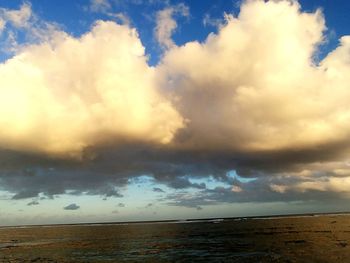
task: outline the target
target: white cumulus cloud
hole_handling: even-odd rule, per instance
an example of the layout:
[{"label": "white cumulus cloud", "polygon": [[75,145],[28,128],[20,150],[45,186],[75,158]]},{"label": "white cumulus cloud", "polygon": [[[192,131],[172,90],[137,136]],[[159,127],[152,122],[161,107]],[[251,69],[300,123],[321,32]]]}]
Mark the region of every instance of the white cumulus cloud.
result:
[{"label": "white cumulus cloud", "polygon": [[183,133],[181,140],[187,147],[222,150],[228,149],[241,152],[276,151],[292,149],[303,149],[347,140],[350,130],[350,109],[347,102],[350,97],[349,78],[349,52],[350,42],[346,37],[342,38],[341,45],[317,65],[314,58],[319,46],[324,40],[325,23],[322,13],[318,10],[313,13],[301,12],[299,4],[294,1],[247,1],[242,5],[239,17],[227,16],[226,25],[222,26],[217,34],[210,34],[204,43],[189,42],[182,46],[173,48],[167,52],[159,69],[162,74],[163,86],[172,91],[177,97],[176,106],[184,118],[189,120],[188,128]]},{"label": "white cumulus cloud", "polygon": [[158,91],[154,83],[155,69],[148,66],[143,47],[135,30],[110,22],[98,21],[91,31],[79,38],[74,38],[64,33],[55,36],[52,41],[26,47],[22,52],[0,65],[0,125],[1,129],[0,146],[9,149],[45,152],[53,154],[78,154],[85,148],[107,138],[114,138],[114,141],[123,140],[130,140],[165,143],[169,142],[178,128],[182,127],[182,118],[165,98]]}]

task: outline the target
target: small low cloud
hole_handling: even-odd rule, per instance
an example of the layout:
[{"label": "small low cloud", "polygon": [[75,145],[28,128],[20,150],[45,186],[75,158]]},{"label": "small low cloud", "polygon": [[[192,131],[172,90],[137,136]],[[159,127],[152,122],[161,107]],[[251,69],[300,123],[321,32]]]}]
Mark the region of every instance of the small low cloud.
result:
[{"label": "small low cloud", "polygon": [[39,202],[34,200],[30,202],[26,205],[28,206],[39,205]]},{"label": "small low cloud", "polygon": [[77,210],[81,207],[80,206],[74,203],[69,205],[65,207],[64,206],[64,210]]},{"label": "small low cloud", "polygon": [[164,193],[165,191],[160,188],[156,187],[154,187],[153,190],[153,192]]},{"label": "small low cloud", "polygon": [[116,206],[121,207],[125,207],[125,204],[124,203],[120,203]]},{"label": "small low cloud", "polygon": [[123,195],[119,193],[116,189],[110,189],[106,192],[105,197],[116,197],[120,198],[124,196]]}]

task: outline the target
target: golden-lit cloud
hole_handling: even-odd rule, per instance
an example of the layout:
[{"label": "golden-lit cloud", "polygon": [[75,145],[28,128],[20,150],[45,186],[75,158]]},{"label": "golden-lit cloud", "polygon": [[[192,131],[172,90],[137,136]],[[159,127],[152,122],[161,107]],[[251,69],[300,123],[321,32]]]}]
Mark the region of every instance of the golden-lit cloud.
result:
[{"label": "golden-lit cloud", "polygon": [[220,149],[232,149],[240,151],[256,151],[309,148],[346,139],[349,134],[350,109],[347,102],[350,96],[347,77],[350,68],[347,49],[348,43],[347,38],[343,38],[340,46],[319,64],[315,63],[318,47],[324,40],[325,23],[321,12],[307,13],[301,12],[299,4],[293,1],[245,1],[238,17],[228,16],[225,24],[220,27],[218,34],[211,34],[204,43],[189,42],[182,46],[171,49],[165,56],[159,70],[163,72],[163,86],[170,86],[177,99],[176,104],[183,117],[189,120],[188,130],[184,132],[185,141],[194,147]]},{"label": "golden-lit cloud", "polygon": [[144,49],[135,30],[110,22],[98,21],[90,32],[77,39],[57,31],[50,41],[26,47],[17,55],[0,65],[0,146],[9,149],[45,152],[51,154],[60,154],[77,155],[85,148],[111,137],[117,143],[119,139],[162,143],[169,142],[178,128],[182,127],[182,118],[165,98],[158,92],[154,82],[155,69],[147,65],[147,58],[144,53]]}]

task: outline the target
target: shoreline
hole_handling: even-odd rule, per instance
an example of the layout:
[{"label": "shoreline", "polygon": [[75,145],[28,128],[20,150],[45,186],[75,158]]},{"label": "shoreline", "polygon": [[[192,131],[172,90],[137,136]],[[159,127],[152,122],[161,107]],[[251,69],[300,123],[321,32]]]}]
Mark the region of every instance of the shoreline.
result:
[{"label": "shoreline", "polygon": [[284,214],[265,215],[255,216],[226,217],[199,218],[180,219],[162,220],[156,220],[134,221],[97,222],[91,223],[73,223],[51,224],[44,224],[22,225],[18,225],[0,226],[0,229],[19,228],[17,229],[24,228],[50,227],[79,226],[90,226],[127,225],[134,225],[157,224],[170,224],[193,223],[211,223],[209,222],[215,223],[227,221],[234,221],[257,220],[269,220],[280,219],[312,217],[325,216],[343,216],[350,215],[350,212],[345,211],[343,212],[334,212],[312,213]]}]

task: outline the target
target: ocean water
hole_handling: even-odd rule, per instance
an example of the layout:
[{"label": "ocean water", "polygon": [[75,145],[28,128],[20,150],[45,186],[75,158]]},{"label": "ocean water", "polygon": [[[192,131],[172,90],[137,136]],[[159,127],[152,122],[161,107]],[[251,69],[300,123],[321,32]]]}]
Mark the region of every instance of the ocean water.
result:
[{"label": "ocean water", "polygon": [[127,224],[73,225],[0,228],[0,262],[350,262],[350,215],[326,215],[322,216],[245,219],[233,219],[167,223]]}]

